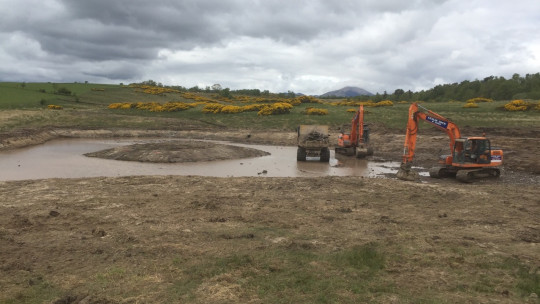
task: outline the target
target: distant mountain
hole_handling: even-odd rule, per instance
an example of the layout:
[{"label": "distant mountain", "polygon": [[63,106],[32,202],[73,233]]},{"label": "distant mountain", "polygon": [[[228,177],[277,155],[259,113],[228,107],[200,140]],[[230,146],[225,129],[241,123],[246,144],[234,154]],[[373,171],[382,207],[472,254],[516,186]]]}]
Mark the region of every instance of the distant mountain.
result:
[{"label": "distant mountain", "polygon": [[348,86],[341,89],[333,91],[328,92],[321,95],[318,97],[349,97],[362,96],[360,95],[366,96],[364,95],[371,96],[375,94],[358,87],[354,87]]}]

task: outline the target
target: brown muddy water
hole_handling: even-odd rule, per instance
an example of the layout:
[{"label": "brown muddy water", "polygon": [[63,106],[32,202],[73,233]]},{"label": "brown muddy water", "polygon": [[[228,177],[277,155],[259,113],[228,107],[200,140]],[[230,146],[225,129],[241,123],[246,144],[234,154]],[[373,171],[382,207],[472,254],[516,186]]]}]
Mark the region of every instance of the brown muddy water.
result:
[{"label": "brown muddy water", "polygon": [[50,141],[44,144],[21,149],[0,152],[0,181],[55,178],[79,178],[105,176],[109,177],[137,175],[190,175],[224,177],[264,176],[273,177],[307,177],[330,176],[353,176],[380,177],[397,172],[400,163],[390,162],[375,162],[338,155],[331,151],[331,158],[329,163],[319,162],[317,158],[310,158],[305,162],[296,162],[296,147],[290,146],[249,145],[224,142],[216,142],[268,151],[270,155],[262,157],[190,163],[147,163],[132,161],[121,161],[87,157],[83,154],[130,144],[153,142],[149,139],[119,139],[115,140],[107,139],[100,140],[92,139],[66,139]]}]

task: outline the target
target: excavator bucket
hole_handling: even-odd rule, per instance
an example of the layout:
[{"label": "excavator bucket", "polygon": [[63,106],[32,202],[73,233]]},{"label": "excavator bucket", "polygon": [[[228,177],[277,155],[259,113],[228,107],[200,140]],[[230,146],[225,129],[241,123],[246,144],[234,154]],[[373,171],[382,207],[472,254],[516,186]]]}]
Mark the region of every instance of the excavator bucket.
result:
[{"label": "excavator bucket", "polygon": [[411,163],[402,163],[396,175],[398,179],[409,181],[415,181],[419,179],[419,173],[411,169]]},{"label": "excavator bucket", "polygon": [[355,148],[351,146],[352,147],[336,147],[335,150],[336,153],[347,156],[354,156],[355,154]]},{"label": "excavator bucket", "polygon": [[368,156],[372,156],[374,153],[373,148],[365,146],[366,145],[360,145],[360,146],[356,148],[356,157],[359,158],[364,158]]}]

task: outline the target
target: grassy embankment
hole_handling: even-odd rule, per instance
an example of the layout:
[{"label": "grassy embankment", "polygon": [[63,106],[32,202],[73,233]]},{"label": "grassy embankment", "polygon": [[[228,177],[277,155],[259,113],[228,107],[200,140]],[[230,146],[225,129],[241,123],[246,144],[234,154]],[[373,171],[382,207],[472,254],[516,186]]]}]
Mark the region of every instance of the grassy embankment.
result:
[{"label": "grassy embankment", "polygon": [[[300,124],[326,124],[336,128],[351,121],[353,114],[345,110],[357,107],[332,105],[333,102],[344,101],[344,99],[324,100],[319,104],[308,103],[295,106],[289,114],[260,116],[255,112],[248,112],[233,114],[206,114],[201,112],[203,105],[184,111],[174,112],[152,112],[133,109],[125,110],[114,110],[106,108],[109,104],[120,102],[194,102],[178,93],[169,93],[161,95],[146,94],[126,86],[76,83],[71,84],[29,83],[23,85],[19,83],[0,83],[0,109],[5,115],[0,127],[0,131],[6,132],[22,128],[64,127],[89,128],[179,129],[186,124],[205,127],[284,130],[292,131]],[[500,109],[507,101],[496,101],[491,103],[480,103],[478,108],[463,108],[463,102],[441,103],[422,103],[425,107],[451,119],[464,129],[468,127],[483,128],[540,127],[539,111],[515,112],[507,112]],[[406,123],[408,104],[394,103],[394,106],[366,108],[365,120],[375,128],[380,127],[399,130],[403,129]],[[314,107],[328,110],[328,115],[307,115],[303,112],[309,107]],[[64,110],[50,110],[46,108],[50,104],[62,106]],[[63,87],[72,93],[68,95],[54,94]],[[199,93],[198,95],[213,98],[215,94]],[[421,128],[429,127],[421,123]]]}]

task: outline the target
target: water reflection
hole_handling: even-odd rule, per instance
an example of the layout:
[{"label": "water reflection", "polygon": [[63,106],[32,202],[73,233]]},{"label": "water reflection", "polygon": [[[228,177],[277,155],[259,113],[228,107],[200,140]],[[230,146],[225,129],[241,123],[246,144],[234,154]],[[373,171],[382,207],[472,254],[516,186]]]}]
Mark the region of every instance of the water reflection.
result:
[{"label": "water reflection", "polygon": [[141,139],[98,140],[88,139],[68,139],[51,141],[41,145],[15,150],[0,152],[0,180],[15,180],[53,178],[72,178],[106,176],[153,175],[191,175],[225,177],[254,176],[283,177],[351,176],[378,176],[382,174],[394,172],[399,164],[393,163],[376,163],[352,157],[336,156],[332,150],[330,163],[320,162],[316,158],[303,162],[296,162],[296,147],[237,144],[235,145],[263,150],[272,154],[263,157],[191,163],[148,163],[111,160],[89,157],[82,154],[137,143],[143,143],[157,140]]}]

